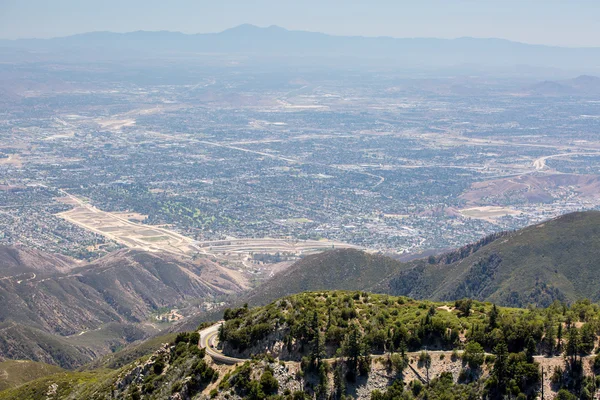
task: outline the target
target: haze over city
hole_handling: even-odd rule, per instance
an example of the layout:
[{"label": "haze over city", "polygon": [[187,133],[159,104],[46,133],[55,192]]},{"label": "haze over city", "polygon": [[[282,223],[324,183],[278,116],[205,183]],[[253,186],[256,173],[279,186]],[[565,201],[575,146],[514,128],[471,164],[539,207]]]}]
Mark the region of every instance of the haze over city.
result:
[{"label": "haze over city", "polygon": [[0,0],[0,400],[476,400],[592,400],[600,398],[600,32],[598,1],[517,0],[330,1]]},{"label": "haze over city", "polygon": [[189,33],[217,32],[246,23],[264,26],[278,25],[293,30],[303,30],[340,35],[455,38],[462,37],[501,38],[525,43],[580,47],[600,47],[600,29],[597,23],[600,18],[600,9],[594,0],[582,0],[570,2],[559,0],[502,1],[442,0],[408,1],[378,0],[374,1],[346,0],[309,0],[300,2],[268,0],[249,1],[241,0],[210,1],[182,0],[169,1],[155,0],[97,1],[83,0],[1,0],[0,5],[0,38],[49,38],[93,31],[127,32],[141,30],[165,30]]}]

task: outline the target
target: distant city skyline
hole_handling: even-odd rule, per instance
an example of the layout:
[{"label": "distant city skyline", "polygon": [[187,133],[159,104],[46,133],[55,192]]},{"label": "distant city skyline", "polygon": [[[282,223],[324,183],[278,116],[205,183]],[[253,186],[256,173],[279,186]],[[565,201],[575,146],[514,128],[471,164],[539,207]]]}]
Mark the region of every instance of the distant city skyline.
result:
[{"label": "distant city skyline", "polygon": [[526,43],[576,47],[600,47],[600,8],[595,0],[579,0],[575,2],[560,0],[424,0],[420,1],[386,0],[359,1],[355,0],[305,0],[301,2],[266,0],[228,0],[216,1],[194,0],[105,0],[101,1],[81,0],[0,0],[0,38],[4,39],[57,37],[93,31],[127,32],[141,30],[164,30],[194,33],[218,32],[245,23],[261,26],[277,25],[287,29],[312,31],[338,35],[453,38],[468,37],[500,38]]}]

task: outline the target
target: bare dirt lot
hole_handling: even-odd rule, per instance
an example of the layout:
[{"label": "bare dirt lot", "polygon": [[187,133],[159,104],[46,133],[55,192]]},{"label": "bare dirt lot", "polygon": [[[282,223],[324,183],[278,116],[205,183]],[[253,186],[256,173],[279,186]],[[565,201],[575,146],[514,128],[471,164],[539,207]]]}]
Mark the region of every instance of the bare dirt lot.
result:
[{"label": "bare dirt lot", "polygon": [[268,238],[248,239],[234,239],[199,242],[164,227],[143,224],[137,221],[143,221],[147,216],[134,213],[114,213],[103,211],[80,199],[65,193],[66,197],[59,199],[64,203],[76,206],[71,210],[56,215],[72,223],[108,238],[127,247],[148,251],[165,252],[186,256],[191,256],[198,253],[229,259],[241,261],[246,260],[251,253],[288,253],[296,255],[312,253],[329,249],[344,247],[355,247],[344,243],[325,240],[292,240]]},{"label": "bare dirt lot", "polygon": [[141,249],[147,251],[161,251],[181,255],[190,255],[195,252],[193,240],[170,230],[158,227],[153,227],[136,222],[132,222],[132,218],[127,214],[105,212],[72,196],[65,202],[75,203],[76,207],[69,211],[58,214],[58,216],[72,223],[108,238],[127,247]]},{"label": "bare dirt lot", "polygon": [[492,223],[494,219],[505,216],[514,215],[518,215],[520,212],[510,208],[505,207],[493,206],[483,206],[481,207],[476,207],[460,210],[460,212],[463,216],[477,219],[481,219]]}]

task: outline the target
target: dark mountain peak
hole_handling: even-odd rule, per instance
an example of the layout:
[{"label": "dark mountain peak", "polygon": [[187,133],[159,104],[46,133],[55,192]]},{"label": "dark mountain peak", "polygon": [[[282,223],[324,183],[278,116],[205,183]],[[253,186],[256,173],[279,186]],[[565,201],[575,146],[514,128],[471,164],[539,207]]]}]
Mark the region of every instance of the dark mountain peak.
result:
[{"label": "dark mountain peak", "polygon": [[568,85],[563,84],[556,81],[546,80],[533,85],[527,90],[530,94],[534,95],[547,96],[552,96],[567,95],[572,94],[576,92],[574,88]]},{"label": "dark mountain peak", "polygon": [[590,95],[598,95],[600,92],[600,77],[593,76],[589,75],[582,75],[575,78],[570,81],[570,85],[574,88],[582,93]]},{"label": "dark mountain peak", "polygon": [[581,75],[571,80],[575,83],[594,83],[596,84],[600,83],[600,77],[589,75]]}]

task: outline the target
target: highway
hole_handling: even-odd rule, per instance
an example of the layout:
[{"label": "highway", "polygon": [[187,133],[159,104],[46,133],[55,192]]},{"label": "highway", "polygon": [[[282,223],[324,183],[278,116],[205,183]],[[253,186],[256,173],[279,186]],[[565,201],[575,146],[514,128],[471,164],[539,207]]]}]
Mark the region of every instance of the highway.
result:
[{"label": "highway", "polygon": [[209,327],[199,331],[200,337],[199,347],[206,349],[207,354],[217,363],[229,365],[233,365],[245,362],[245,359],[240,359],[226,356],[217,350],[214,344],[217,336],[219,328],[223,321],[219,321],[218,323]]}]

